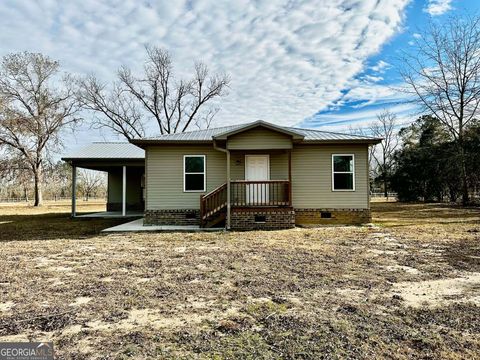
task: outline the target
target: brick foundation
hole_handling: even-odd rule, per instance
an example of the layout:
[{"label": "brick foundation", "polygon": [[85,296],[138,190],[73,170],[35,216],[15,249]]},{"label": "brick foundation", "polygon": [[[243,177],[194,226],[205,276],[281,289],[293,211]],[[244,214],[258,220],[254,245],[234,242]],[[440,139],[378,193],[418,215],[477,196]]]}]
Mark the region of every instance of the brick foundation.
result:
[{"label": "brick foundation", "polygon": [[[302,208],[298,209],[288,208],[232,208],[230,225],[232,230],[237,230],[241,231],[250,230],[271,230],[288,229],[297,226],[332,225],[359,224],[371,222],[371,213],[369,209],[333,209],[329,208],[321,209],[308,209]],[[175,210],[145,210],[144,217],[144,225],[200,225],[200,217],[199,210],[191,209],[177,209]],[[327,219],[328,213],[331,217]]]},{"label": "brick foundation", "polygon": [[291,208],[258,208],[254,209],[244,208],[233,208],[231,211],[231,219],[230,224],[232,230],[237,230],[241,231],[250,230],[272,230],[287,229],[295,227],[295,211]]},{"label": "brick foundation", "polygon": [[[371,213],[369,209],[317,209],[306,209],[295,209],[295,224],[301,226],[325,225],[338,224],[359,224],[371,222]],[[328,219],[329,213],[331,217]]]},{"label": "brick foundation", "polygon": [[200,217],[199,210],[191,209],[176,209],[174,210],[145,210],[144,215],[144,225],[181,225],[179,226],[188,225],[200,225]]}]

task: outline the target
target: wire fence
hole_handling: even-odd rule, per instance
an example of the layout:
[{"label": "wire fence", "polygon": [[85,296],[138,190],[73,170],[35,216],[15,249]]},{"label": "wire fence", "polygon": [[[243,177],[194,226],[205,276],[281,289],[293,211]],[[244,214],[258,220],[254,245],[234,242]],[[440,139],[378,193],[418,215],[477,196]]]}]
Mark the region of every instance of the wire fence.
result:
[{"label": "wire fence", "polygon": [[[0,196],[0,203],[20,203],[25,202],[23,203],[35,201],[33,197],[21,197],[1,198]],[[54,202],[71,201],[71,197],[49,197],[45,198],[44,196],[43,201]],[[108,200],[104,197],[99,198],[93,197],[89,197],[88,199],[84,197],[77,197],[77,202],[82,201],[86,202],[90,201],[94,202],[95,201],[105,201]]]},{"label": "wire fence", "polygon": [[[382,192],[373,192],[369,195],[371,195],[371,197],[385,197],[385,194]],[[387,195],[388,198],[397,198],[397,196],[398,194],[394,192],[388,192]]]}]

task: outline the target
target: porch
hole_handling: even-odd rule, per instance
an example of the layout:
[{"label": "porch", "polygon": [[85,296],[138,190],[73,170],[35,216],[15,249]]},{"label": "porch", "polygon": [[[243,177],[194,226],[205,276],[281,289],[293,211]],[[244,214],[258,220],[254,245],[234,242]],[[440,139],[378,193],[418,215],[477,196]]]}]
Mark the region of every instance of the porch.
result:
[{"label": "porch", "polygon": [[278,219],[286,223],[286,227],[294,227],[294,213],[292,207],[291,167],[291,149],[270,149],[266,150],[227,151],[227,176],[230,180],[204,195],[200,196],[200,227],[206,228],[225,223],[226,228],[231,228],[232,221],[238,224],[249,223],[249,228],[256,227],[255,224],[263,224],[262,228],[269,227],[264,224],[272,220],[273,213],[278,227]]},{"label": "porch", "polygon": [[[143,216],[144,204],[144,178],[145,168],[144,151],[133,145],[128,143],[105,143],[94,143],[82,148],[76,152],[61,158],[65,161],[70,164],[72,171],[71,179],[72,183],[71,216],[85,218],[115,218],[119,217],[128,218]],[[107,173],[107,202],[105,211],[87,214],[77,214],[77,206],[78,180],[79,176],[78,169],[85,169],[89,171],[98,171]]]}]

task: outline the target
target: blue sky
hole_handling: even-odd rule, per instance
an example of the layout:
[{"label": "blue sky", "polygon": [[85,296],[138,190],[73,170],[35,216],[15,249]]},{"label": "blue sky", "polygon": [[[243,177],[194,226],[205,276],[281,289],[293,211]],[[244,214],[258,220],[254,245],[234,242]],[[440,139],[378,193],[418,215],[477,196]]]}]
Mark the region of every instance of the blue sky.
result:
[{"label": "blue sky", "polygon": [[[218,103],[221,108],[213,124],[218,126],[261,119],[283,125],[302,126],[334,131],[346,131],[367,126],[383,108],[390,108],[405,123],[414,119],[413,110],[393,88],[402,83],[398,75],[396,56],[401,49],[408,50],[415,34],[430,20],[443,22],[452,14],[466,11],[474,13],[480,8],[480,2],[476,0],[280,0],[234,1],[203,0],[193,1],[147,0],[84,0],[80,1],[26,0],[5,0],[0,3],[0,55],[24,50],[41,52],[59,60],[64,70],[79,75],[94,73],[106,82],[113,80],[118,67],[124,64],[138,71],[144,58],[144,45],[149,44],[165,47],[172,53],[177,72],[182,76],[190,74],[194,60],[203,60],[213,71],[226,71],[232,78],[229,94]],[[67,135],[67,151],[94,140],[117,139],[111,133],[90,129],[87,123],[92,114],[85,113],[86,121],[74,135]]]},{"label": "blue sky", "polygon": [[343,131],[348,131],[367,128],[369,123],[374,119],[376,114],[384,109],[388,109],[396,114],[399,119],[400,126],[409,123],[418,116],[417,110],[405,101],[403,94],[396,91],[403,83],[398,71],[401,53],[403,51],[410,52],[415,51],[414,43],[415,37],[420,36],[425,27],[430,21],[441,23],[447,21],[449,17],[463,13],[477,14],[480,7],[480,2],[475,0],[439,0],[437,1],[410,1],[404,10],[402,25],[394,35],[384,43],[380,51],[366,59],[363,70],[357,74],[351,82],[352,86],[345,88],[341,97],[325,109],[321,109],[315,114],[301,122],[302,126]]}]

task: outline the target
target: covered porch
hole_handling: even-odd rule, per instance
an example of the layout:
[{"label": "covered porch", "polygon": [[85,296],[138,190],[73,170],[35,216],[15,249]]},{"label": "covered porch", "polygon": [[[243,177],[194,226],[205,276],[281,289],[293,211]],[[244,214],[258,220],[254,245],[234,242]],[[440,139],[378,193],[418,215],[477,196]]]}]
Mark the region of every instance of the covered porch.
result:
[{"label": "covered porch", "polygon": [[[145,170],[144,151],[129,143],[94,143],[73,154],[61,159],[71,164],[72,174],[71,179],[72,185],[71,216],[81,218],[130,218],[143,216],[144,206],[144,177]],[[78,171],[79,168],[91,170],[106,172],[108,177],[107,190],[107,200],[105,211],[85,214],[78,214],[77,209]]]},{"label": "covered porch", "polygon": [[291,167],[292,161],[291,149],[270,149],[268,150],[236,150],[227,152],[227,182],[208,193],[200,197],[200,227],[207,227],[217,226],[224,221],[227,228],[231,228],[234,222],[234,228],[239,228],[238,223],[247,221],[264,225],[272,214],[281,214],[280,220],[289,223],[293,222],[292,195],[292,189],[291,185],[292,179]]},{"label": "covered porch", "polygon": [[302,140],[304,135],[260,121],[247,126],[220,134],[213,138],[215,150],[226,152],[226,183],[200,198],[200,216],[201,226],[208,227],[214,225],[224,219],[227,229],[233,228],[240,229],[270,229],[283,227],[287,228],[294,227],[295,222],[292,204],[292,154],[293,144]]}]

